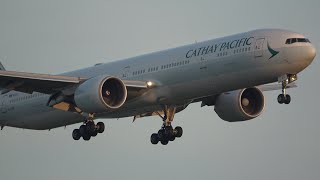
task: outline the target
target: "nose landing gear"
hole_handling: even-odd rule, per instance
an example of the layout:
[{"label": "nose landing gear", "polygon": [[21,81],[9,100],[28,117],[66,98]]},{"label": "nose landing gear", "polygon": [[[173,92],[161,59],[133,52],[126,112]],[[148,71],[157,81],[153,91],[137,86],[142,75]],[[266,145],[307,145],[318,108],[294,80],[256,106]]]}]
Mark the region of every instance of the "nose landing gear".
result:
[{"label": "nose landing gear", "polygon": [[283,75],[285,76],[281,76],[278,81],[282,83],[282,94],[279,94],[278,98],[277,99],[278,103],[281,104],[290,104],[291,100],[291,96],[290,95],[286,93],[286,89],[288,85],[289,84],[297,80],[297,75]]},{"label": "nose landing gear", "polygon": [[287,94],[280,94],[277,99],[279,104],[289,104],[291,101],[291,96]]}]

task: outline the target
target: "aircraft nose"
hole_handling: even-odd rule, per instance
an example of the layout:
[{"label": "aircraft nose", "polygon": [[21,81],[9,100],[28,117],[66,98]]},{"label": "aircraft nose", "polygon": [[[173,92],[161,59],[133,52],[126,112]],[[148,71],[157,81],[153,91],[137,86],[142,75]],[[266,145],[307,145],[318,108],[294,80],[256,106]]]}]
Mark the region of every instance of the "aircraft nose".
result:
[{"label": "aircraft nose", "polygon": [[311,61],[315,58],[316,54],[316,48],[312,45],[308,48],[308,52],[307,55],[309,60]]}]

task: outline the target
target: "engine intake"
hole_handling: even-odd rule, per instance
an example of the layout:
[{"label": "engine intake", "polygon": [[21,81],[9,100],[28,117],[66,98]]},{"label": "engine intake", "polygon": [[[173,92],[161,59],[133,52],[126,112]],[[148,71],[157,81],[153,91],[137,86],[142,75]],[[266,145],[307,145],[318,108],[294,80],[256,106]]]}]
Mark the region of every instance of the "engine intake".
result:
[{"label": "engine intake", "polygon": [[244,121],[252,119],[258,116],[263,112],[265,104],[264,101],[264,97],[262,93],[259,89],[255,88],[246,88],[248,89],[237,90],[222,94],[217,98],[215,105],[215,110],[219,117],[224,120],[230,122]]},{"label": "engine intake", "polygon": [[76,104],[82,111],[90,113],[96,113],[110,111],[121,107],[124,103],[127,97],[127,91],[126,87],[123,82],[119,79],[114,77],[106,76],[98,76],[84,82],[77,88],[75,92],[74,99]]}]

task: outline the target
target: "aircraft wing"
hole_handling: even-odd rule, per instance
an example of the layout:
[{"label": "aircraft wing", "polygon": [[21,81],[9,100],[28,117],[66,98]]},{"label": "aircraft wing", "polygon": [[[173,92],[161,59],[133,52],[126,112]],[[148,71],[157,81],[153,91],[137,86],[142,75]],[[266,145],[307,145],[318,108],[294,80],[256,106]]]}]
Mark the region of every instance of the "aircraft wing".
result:
[{"label": "aircraft wing", "polygon": [[[0,82],[1,94],[7,93],[12,90],[31,94],[33,92],[37,92],[41,93],[50,94],[56,93],[62,90],[67,89],[74,86],[79,84],[88,79],[86,78],[76,77],[64,76],[44,74],[31,73],[11,71],[6,71],[0,70]],[[139,81],[123,80],[123,81],[127,88],[134,91],[144,89],[148,87],[146,82]]]},{"label": "aircraft wing", "polygon": [[28,73],[24,72],[6,71],[2,71],[1,69],[0,74],[0,86],[2,89],[1,94],[3,94],[12,90],[28,93],[37,92],[48,94],[49,94],[53,93],[70,86],[78,84],[85,79],[78,77],[59,76],[55,75],[44,74]]}]

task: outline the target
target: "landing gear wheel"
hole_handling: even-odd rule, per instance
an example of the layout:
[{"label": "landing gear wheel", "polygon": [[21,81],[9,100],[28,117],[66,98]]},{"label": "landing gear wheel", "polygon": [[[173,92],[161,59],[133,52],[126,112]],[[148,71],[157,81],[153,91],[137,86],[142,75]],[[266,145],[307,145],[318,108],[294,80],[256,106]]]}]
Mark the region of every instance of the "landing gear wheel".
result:
[{"label": "landing gear wheel", "polygon": [[179,138],[182,137],[183,133],[183,129],[179,126],[175,127],[175,136]]},{"label": "landing gear wheel", "polygon": [[92,138],[93,137],[97,136],[98,132],[97,131],[93,131],[95,132],[91,133]]},{"label": "landing gear wheel", "polygon": [[165,139],[166,140],[161,140],[161,144],[163,145],[167,145],[169,142],[169,140]]},{"label": "landing gear wheel", "polygon": [[291,96],[287,94],[285,97],[285,99],[284,103],[286,104],[290,104],[291,100]]},{"label": "landing gear wheel", "polygon": [[169,137],[169,141],[174,141],[176,137],[173,135]]},{"label": "landing gear wheel", "polygon": [[167,128],[166,126],[164,130],[165,136],[165,137],[169,137],[174,136],[173,131],[173,130],[172,126],[167,126]]},{"label": "landing gear wheel", "polygon": [[286,88],[287,89],[289,84],[297,80],[297,75],[295,74],[285,74],[283,75],[279,77],[278,76],[278,81],[281,82],[282,82],[282,95],[281,93],[278,97],[278,102],[281,104],[290,104],[291,100],[290,94],[289,96],[286,92]]},{"label": "landing gear wheel", "polygon": [[86,132],[89,132],[87,133],[91,135],[95,132],[96,128],[96,124],[95,126],[94,122],[90,121],[86,124]]},{"label": "landing gear wheel", "polygon": [[284,103],[286,98],[285,98],[284,94],[280,94],[277,99],[279,104],[283,104]]},{"label": "landing gear wheel", "polygon": [[156,144],[160,141],[162,145],[166,145],[170,142],[168,141],[175,141],[177,137],[179,138],[182,136],[183,132],[182,128],[180,127],[173,128],[172,125],[173,119],[177,109],[177,107],[168,107],[167,105],[163,105],[163,112],[164,116],[162,118],[161,113],[157,113],[161,118],[163,122],[163,124],[160,130],[156,133],[152,134],[150,139],[152,144]]},{"label": "landing gear wheel", "polygon": [[82,136],[85,141],[89,141],[91,139],[91,135],[90,135],[86,133],[87,134],[83,134]]},{"label": "landing gear wheel", "polygon": [[105,126],[103,122],[100,122],[96,124],[94,122],[92,119],[86,119],[82,125],[77,129],[73,130],[72,135],[72,136],[74,140],[78,140],[82,137],[85,141],[87,141],[91,139],[91,137],[93,137],[97,136],[98,133],[103,133],[105,129]]},{"label": "landing gear wheel", "polygon": [[103,133],[105,129],[105,126],[103,122],[99,122],[97,123],[98,133]]},{"label": "landing gear wheel", "polygon": [[83,136],[83,135],[87,134],[87,130],[86,125],[81,125],[79,129],[81,135]]},{"label": "landing gear wheel", "polygon": [[72,133],[72,136],[74,140],[79,140],[81,138],[81,134],[79,129],[74,129]]},{"label": "landing gear wheel", "polygon": [[158,137],[160,140],[165,139],[165,133],[164,129],[160,129],[158,132]]},{"label": "landing gear wheel", "polygon": [[153,133],[150,138],[151,143],[155,145],[156,144],[158,144],[159,140],[158,134],[154,133]]},{"label": "landing gear wheel", "polygon": [[280,94],[277,99],[280,104],[289,104],[291,101],[291,96],[287,94],[286,95],[282,94]]}]

